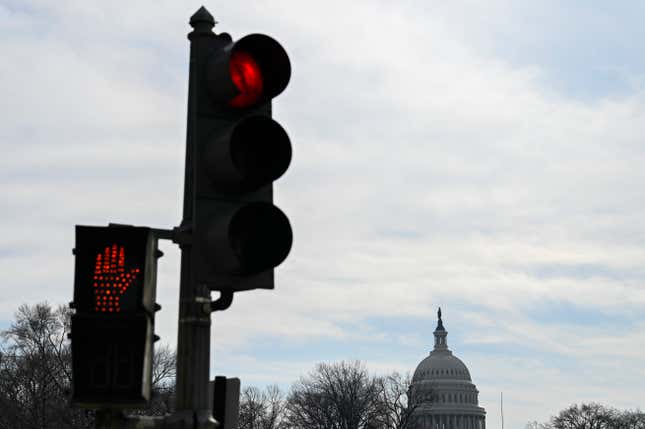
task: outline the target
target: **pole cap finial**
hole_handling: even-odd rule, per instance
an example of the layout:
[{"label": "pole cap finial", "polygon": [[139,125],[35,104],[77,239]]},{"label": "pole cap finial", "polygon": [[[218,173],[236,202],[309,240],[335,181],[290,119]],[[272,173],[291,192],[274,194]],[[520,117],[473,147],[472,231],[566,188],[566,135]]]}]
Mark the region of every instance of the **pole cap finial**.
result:
[{"label": "pole cap finial", "polygon": [[191,17],[189,23],[195,30],[210,30],[217,23],[213,17],[207,9],[202,5]]}]

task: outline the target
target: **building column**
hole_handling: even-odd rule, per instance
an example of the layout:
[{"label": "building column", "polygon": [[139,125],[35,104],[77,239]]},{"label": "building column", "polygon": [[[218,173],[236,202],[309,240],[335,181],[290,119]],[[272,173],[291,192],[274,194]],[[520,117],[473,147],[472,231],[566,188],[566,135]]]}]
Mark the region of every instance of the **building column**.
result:
[{"label": "building column", "polygon": [[482,429],[486,429],[486,422],[485,417],[482,417]]}]

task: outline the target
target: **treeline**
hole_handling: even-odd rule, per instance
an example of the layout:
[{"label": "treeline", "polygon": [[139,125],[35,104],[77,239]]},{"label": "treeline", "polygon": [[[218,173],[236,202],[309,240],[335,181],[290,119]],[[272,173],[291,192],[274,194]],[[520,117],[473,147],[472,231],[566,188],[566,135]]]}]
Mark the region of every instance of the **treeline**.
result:
[{"label": "treeline", "polygon": [[[319,365],[311,373],[294,384],[287,395],[275,386],[262,390],[252,387],[243,388],[240,400],[240,429],[336,429],[366,429],[370,428],[403,429],[407,426],[408,418],[414,407],[408,407],[406,395],[411,379],[396,373],[378,377],[370,375],[361,362],[340,362]],[[92,411],[69,407],[71,380],[71,347],[66,335],[70,332],[71,310],[65,306],[54,308],[46,302],[32,306],[23,305],[16,311],[15,320],[7,330],[0,332],[0,429],[88,429],[94,427],[94,415]],[[153,367],[153,398],[149,409],[131,411],[140,415],[162,415],[172,412],[176,355],[168,347],[155,347]]]},{"label": "treeline", "polygon": [[410,376],[402,376],[395,372],[385,376],[371,376],[361,362],[343,362],[329,364],[321,363],[310,373],[291,386],[288,394],[284,394],[277,386],[270,386],[263,390],[253,387],[243,388],[240,400],[239,429],[405,429],[410,427],[410,417],[416,405],[409,406],[407,394],[410,383]]},{"label": "treeline", "polygon": [[579,405],[575,404],[563,410],[557,415],[552,417],[549,422],[543,423],[539,423],[535,421],[527,423],[525,429],[645,429],[645,413],[639,410],[621,410],[596,403],[588,403]]},{"label": "treeline", "polygon": [[[412,429],[411,416],[418,404],[409,404],[408,395],[411,379],[395,372],[384,376],[371,375],[361,362],[321,363],[291,386],[287,393],[275,386],[259,389],[255,387],[244,387],[241,391],[238,429]],[[70,330],[70,309],[63,306],[55,308],[46,303],[31,306],[23,305],[18,310],[14,321],[7,330],[0,332],[0,429],[89,429],[94,427],[94,415],[92,411],[69,407],[69,399],[71,382],[71,351],[67,335]],[[529,422],[525,429],[645,429],[645,413],[638,411],[623,411],[595,403],[569,406],[545,423]],[[162,415],[172,412],[176,355],[169,347],[155,347],[153,367],[153,399],[148,409],[132,411],[142,415]]]}]

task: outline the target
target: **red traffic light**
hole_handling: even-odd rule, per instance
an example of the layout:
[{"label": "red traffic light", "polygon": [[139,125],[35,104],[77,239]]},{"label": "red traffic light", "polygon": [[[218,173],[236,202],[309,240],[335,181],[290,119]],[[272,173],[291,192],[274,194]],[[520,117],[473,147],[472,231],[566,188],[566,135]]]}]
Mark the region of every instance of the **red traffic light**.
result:
[{"label": "red traffic light", "polygon": [[209,86],[211,100],[219,105],[240,109],[254,107],[280,94],[286,87],[290,79],[291,67],[288,55],[280,44],[270,37],[262,34],[250,34],[218,51],[208,61],[206,67],[206,76]]},{"label": "red traffic light", "polygon": [[263,89],[263,77],[260,67],[250,54],[242,51],[236,51],[231,55],[230,64],[230,70],[231,78],[239,92],[229,103],[231,107],[243,108],[255,105],[262,95]]}]

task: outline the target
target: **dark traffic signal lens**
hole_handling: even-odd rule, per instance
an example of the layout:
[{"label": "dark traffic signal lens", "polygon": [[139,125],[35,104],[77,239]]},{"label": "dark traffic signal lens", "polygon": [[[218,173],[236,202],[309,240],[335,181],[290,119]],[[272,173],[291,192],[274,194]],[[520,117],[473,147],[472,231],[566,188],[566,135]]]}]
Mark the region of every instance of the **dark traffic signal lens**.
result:
[{"label": "dark traffic signal lens", "polygon": [[212,185],[220,191],[229,193],[254,191],[261,187],[269,184],[280,177],[287,169],[290,163],[292,155],[290,140],[284,129],[275,121],[267,116],[255,115],[246,117],[228,128],[225,132],[214,135],[203,155],[208,176],[213,180]]},{"label": "dark traffic signal lens", "polygon": [[229,237],[231,248],[235,253],[243,271],[250,274],[256,273],[277,266],[287,257],[292,245],[292,231],[288,220],[284,213],[272,204],[263,202],[254,202],[243,207],[232,217],[229,232]]}]

